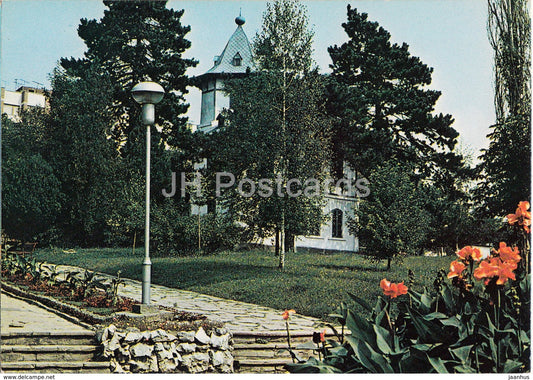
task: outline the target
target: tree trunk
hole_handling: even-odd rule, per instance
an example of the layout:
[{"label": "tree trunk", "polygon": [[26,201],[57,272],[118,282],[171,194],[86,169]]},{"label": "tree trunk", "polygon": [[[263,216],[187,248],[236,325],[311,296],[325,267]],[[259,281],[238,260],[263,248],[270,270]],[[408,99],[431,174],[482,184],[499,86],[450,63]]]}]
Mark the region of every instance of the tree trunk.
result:
[{"label": "tree trunk", "polygon": [[286,233],[285,242],[285,248],[286,252],[295,252],[295,236],[291,233]]},{"label": "tree trunk", "polygon": [[281,218],[280,239],[280,246],[279,263],[278,268],[282,270],[284,269],[285,263],[285,215],[283,210],[282,213]]},{"label": "tree trunk", "polygon": [[280,237],[280,232],[278,227],[276,227],[275,232],[275,256],[278,257],[280,253],[280,243],[279,245]]},{"label": "tree trunk", "polygon": [[[283,189],[286,190],[287,173],[286,138],[286,68],[286,58],[287,57],[283,56],[283,76],[282,99],[282,137],[283,145],[281,165],[282,177],[283,185]],[[281,220],[280,232],[281,234],[280,245],[279,266],[278,266],[280,270],[283,270],[285,265],[285,218],[286,202],[284,197],[282,201]]]},{"label": "tree trunk", "polygon": [[387,259],[387,266],[386,270],[389,271],[390,271],[391,265],[392,257],[389,256]]}]

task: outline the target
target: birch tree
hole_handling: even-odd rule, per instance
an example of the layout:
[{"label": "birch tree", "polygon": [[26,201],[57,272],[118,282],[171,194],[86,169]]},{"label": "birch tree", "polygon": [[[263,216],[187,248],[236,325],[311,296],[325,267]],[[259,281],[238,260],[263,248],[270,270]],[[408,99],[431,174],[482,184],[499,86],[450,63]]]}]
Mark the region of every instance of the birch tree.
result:
[{"label": "birch tree", "polygon": [[235,174],[257,182],[261,179],[271,180],[274,188],[272,194],[267,197],[256,196],[244,197],[228,192],[225,202],[229,212],[242,221],[258,236],[273,234],[279,235],[276,244],[279,249],[279,269],[285,268],[285,251],[294,247],[294,236],[310,233],[312,226],[322,221],[323,194],[311,197],[302,196],[290,197],[287,192],[298,193],[308,178],[322,179],[329,157],[329,144],[330,124],[325,111],[325,102],[323,98],[323,78],[312,65],[312,50],[313,32],[309,30],[306,9],[299,1],[281,0],[268,4],[263,17],[263,24],[253,43],[255,71],[245,78],[228,81],[225,88],[231,99],[231,106],[225,115],[224,127],[214,137],[217,141],[211,163]]}]

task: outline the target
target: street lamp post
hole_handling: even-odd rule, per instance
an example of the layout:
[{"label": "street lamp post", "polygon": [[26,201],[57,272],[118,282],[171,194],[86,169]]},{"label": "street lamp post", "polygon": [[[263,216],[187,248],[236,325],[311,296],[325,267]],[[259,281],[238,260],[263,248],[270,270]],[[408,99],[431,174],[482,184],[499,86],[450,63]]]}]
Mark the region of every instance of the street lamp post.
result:
[{"label": "street lamp post", "polygon": [[145,225],[145,257],[143,263],[142,288],[142,305],[150,305],[151,267],[151,263],[149,249],[150,227],[150,161],[151,139],[151,132],[150,128],[155,122],[155,105],[161,101],[164,95],[164,89],[158,84],[154,82],[140,82],[131,89],[134,100],[138,103],[142,105],[142,118],[143,124],[147,126],[146,133],[146,202]]}]

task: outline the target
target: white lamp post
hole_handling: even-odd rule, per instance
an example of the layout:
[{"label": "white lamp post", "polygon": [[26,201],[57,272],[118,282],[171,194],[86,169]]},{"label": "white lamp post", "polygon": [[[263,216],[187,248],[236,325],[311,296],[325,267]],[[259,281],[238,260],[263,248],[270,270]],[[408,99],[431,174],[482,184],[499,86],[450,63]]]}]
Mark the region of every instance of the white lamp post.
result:
[{"label": "white lamp post", "polygon": [[159,103],[163,98],[164,94],[164,89],[158,84],[154,82],[141,82],[134,86],[131,92],[133,97],[136,102],[142,105],[142,118],[143,124],[147,126],[146,135],[146,203],[145,226],[145,257],[143,263],[142,290],[142,305],[150,305],[151,267],[151,263],[149,251],[150,225],[150,161],[151,139],[150,126],[155,123],[155,104]]}]

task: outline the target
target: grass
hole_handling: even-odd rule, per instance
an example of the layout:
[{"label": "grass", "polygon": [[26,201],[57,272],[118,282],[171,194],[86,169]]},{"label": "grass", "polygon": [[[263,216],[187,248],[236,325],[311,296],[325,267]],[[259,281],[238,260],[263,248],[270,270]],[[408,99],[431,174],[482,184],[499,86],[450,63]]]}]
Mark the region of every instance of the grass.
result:
[{"label": "grass", "polygon": [[[242,252],[223,252],[209,256],[187,257],[152,257],[152,283],[280,309],[294,309],[300,314],[323,318],[334,311],[341,301],[345,301],[354,306],[360,312],[360,308],[351,301],[348,292],[358,295],[373,305],[382,292],[378,284],[383,277],[394,282],[407,281],[408,268],[414,272],[416,281],[415,288],[420,289],[424,286],[431,287],[436,273],[440,269],[448,270],[452,257],[407,257],[402,264],[394,262],[390,271],[385,271],[385,263],[376,263],[359,255],[340,253],[326,255],[322,254],[298,252],[287,254],[286,267],[283,272],[277,269],[277,258],[273,253],[259,250]],[[40,249],[35,252],[36,259],[50,263],[74,265],[114,275],[121,269],[121,277],[141,280],[143,253],[142,249],[137,250],[134,257],[129,249],[77,249],[75,253],[66,253],[59,249]]]}]

